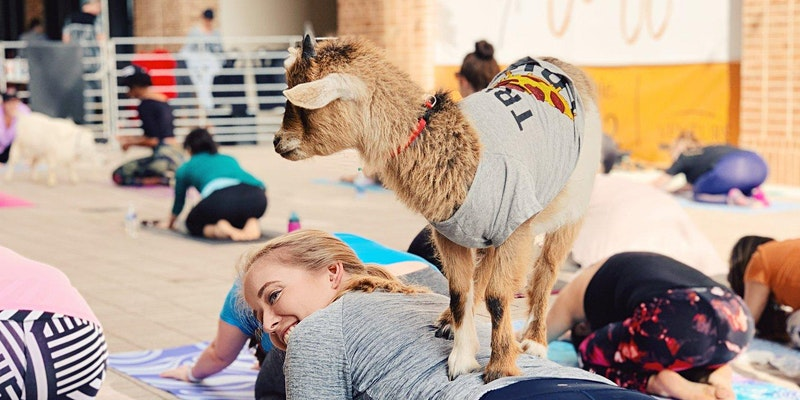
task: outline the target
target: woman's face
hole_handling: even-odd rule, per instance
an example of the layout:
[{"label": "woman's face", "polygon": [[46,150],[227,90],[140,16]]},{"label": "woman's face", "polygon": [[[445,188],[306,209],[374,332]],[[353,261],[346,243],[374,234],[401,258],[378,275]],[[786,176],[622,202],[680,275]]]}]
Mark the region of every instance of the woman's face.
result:
[{"label": "woman's face", "polygon": [[269,334],[272,342],[276,347],[285,350],[292,331],[300,321],[317,311],[328,306],[338,291],[343,272],[342,264],[335,264],[330,267],[317,271],[311,271],[305,268],[281,263],[267,257],[262,257],[253,264],[249,272],[245,275],[243,283],[245,300],[255,312],[257,317],[262,323],[264,332]]},{"label": "woman's face", "polygon": [[4,110],[4,115],[11,119],[16,117],[20,102],[18,99],[14,98],[9,100],[2,102],[3,112]]}]

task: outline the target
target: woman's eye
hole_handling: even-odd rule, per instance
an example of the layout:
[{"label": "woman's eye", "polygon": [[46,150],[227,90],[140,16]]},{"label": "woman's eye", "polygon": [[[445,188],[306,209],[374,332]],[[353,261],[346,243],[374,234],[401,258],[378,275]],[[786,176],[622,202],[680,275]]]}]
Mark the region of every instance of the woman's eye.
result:
[{"label": "woman's eye", "polygon": [[280,295],[280,291],[274,291],[269,295],[268,300],[267,298],[269,304],[274,304]]}]

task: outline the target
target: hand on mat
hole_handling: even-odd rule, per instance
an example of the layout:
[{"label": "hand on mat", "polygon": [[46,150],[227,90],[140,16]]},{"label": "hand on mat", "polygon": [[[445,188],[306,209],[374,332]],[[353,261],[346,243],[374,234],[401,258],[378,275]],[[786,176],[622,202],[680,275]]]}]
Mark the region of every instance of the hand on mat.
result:
[{"label": "hand on mat", "polygon": [[196,383],[191,380],[189,375],[192,365],[181,365],[181,366],[168,370],[164,371],[160,373],[160,377],[172,379],[179,380],[190,383]]}]

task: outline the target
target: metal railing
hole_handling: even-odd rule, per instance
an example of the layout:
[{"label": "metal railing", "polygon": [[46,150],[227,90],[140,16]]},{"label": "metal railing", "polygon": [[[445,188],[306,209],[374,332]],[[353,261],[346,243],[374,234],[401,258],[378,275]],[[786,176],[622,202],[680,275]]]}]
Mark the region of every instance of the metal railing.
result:
[{"label": "metal railing", "polygon": [[[101,44],[101,69],[95,73],[84,75],[84,124],[90,127],[98,138],[107,138],[117,135],[142,134],[136,106],[139,100],[127,98],[127,88],[121,85],[122,68],[134,64],[147,68],[153,80],[153,90],[167,95],[175,117],[175,135],[181,137],[197,126],[209,127],[218,142],[254,142],[269,140],[281,123],[285,99],[281,93],[285,86],[283,61],[288,54],[286,49],[300,40],[299,36],[225,38],[226,50],[212,55],[219,63],[210,85],[211,103],[200,95],[201,90],[191,68],[193,53],[179,50],[187,44],[200,41],[184,37],[137,37],[113,38]],[[25,42],[17,41],[0,42],[0,60],[4,71],[0,78],[0,89],[5,90],[9,83],[24,86],[28,81],[26,59],[24,55]],[[18,92],[23,99],[31,94],[23,89]],[[6,58],[7,50],[18,55],[13,58]],[[84,64],[98,61],[84,58]]]}]

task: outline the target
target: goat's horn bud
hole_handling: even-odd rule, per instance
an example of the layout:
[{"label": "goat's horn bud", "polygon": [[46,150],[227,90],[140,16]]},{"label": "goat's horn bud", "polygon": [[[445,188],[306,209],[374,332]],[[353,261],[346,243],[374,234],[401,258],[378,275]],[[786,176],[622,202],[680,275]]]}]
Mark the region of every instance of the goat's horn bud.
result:
[{"label": "goat's horn bud", "polygon": [[302,58],[306,59],[315,57],[316,55],[314,39],[312,39],[310,35],[306,34],[303,41],[302,50]]}]

